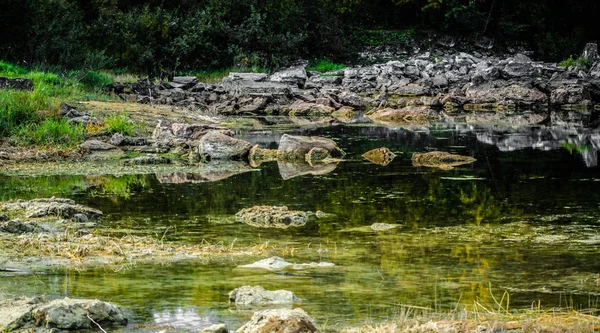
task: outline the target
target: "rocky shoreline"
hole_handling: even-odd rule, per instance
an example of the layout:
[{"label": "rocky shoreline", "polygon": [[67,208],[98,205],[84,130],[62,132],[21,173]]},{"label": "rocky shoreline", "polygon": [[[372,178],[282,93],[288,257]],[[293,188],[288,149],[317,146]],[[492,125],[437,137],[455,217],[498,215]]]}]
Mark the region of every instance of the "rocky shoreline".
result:
[{"label": "rocky shoreline", "polygon": [[[408,59],[323,73],[306,71],[305,64],[281,70],[269,75],[261,73],[232,73],[219,84],[199,83],[195,77],[176,77],[170,82],[161,82],[154,84],[144,78],[133,84],[116,84],[106,87],[107,91],[113,92],[125,99],[133,99],[140,103],[182,106],[203,113],[217,115],[237,115],[346,116],[356,111],[366,112],[376,118],[386,118],[396,120],[437,119],[458,110],[486,110],[512,112],[521,110],[549,116],[548,108],[574,109],[584,113],[600,108],[600,57],[595,43],[589,43],[581,56],[581,64],[565,68],[553,63],[538,62],[521,53],[504,56],[430,51],[416,54]],[[382,117],[377,115],[382,109],[389,112]]]}]

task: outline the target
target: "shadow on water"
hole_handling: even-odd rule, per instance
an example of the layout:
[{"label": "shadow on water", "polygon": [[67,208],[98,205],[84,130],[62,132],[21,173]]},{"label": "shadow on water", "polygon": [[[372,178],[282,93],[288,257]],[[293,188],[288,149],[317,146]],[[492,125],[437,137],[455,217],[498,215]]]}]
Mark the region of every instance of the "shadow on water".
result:
[{"label": "shadow on water", "polygon": [[[0,292],[14,294],[85,297],[114,301],[134,311],[136,322],[169,325],[182,330],[196,330],[220,320],[238,328],[252,313],[228,307],[227,293],[238,286],[259,284],[268,289],[290,289],[304,300],[300,303],[317,321],[331,326],[391,319],[402,303],[440,310],[455,308],[456,303],[492,302],[491,296],[510,291],[512,307],[525,307],[538,300],[548,307],[565,305],[565,300],[586,308],[600,298],[600,235],[600,193],[597,189],[600,176],[597,160],[600,138],[598,131],[534,127],[520,128],[441,124],[427,127],[333,126],[295,133],[324,136],[334,139],[348,154],[344,161],[318,170],[292,169],[272,161],[252,170],[240,165],[231,172],[164,172],[118,175],[20,176],[0,175],[1,200],[53,196],[71,197],[84,204],[101,209],[106,215],[101,227],[108,232],[165,235],[168,240],[198,243],[204,241],[246,245],[269,243],[279,255],[293,262],[328,261],[337,264],[335,268],[279,273],[236,268],[252,259],[232,258],[224,262],[186,262],[164,266],[138,266],[118,272],[103,269],[43,275],[4,277]],[[328,216],[294,229],[262,229],[236,222],[233,216],[238,210],[255,205],[285,205],[292,209],[326,212]],[[412,166],[411,153],[436,150],[475,157],[478,161],[449,170]],[[398,156],[385,167],[367,162],[360,155],[379,146],[388,148]],[[277,147],[279,132],[241,132],[243,138],[269,148]],[[378,233],[369,227],[373,222],[394,224],[400,227]]]}]

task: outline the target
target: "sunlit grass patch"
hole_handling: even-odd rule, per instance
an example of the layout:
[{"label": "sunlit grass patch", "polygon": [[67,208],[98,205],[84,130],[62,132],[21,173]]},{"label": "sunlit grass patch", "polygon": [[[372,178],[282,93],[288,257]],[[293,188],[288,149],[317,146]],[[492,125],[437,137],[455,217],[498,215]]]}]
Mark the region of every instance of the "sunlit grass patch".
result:
[{"label": "sunlit grass patch", "polygon": [[108,115],[104,120],[104,127],[107,134],[111,134],[118,133],[130,136],[135,135],[137,131],[139,126],[134,123],[129,116],[126,110],[121,113],[113,113]]},{"label": "sunlit grass patch", "polygon": [[323,72],[336,71],[346,68],[347,66],[343,64],[337,64],[326,58],[321,58],[323,59],[314,59],[310,61],[309,66],[307,66],[306,70]]}]

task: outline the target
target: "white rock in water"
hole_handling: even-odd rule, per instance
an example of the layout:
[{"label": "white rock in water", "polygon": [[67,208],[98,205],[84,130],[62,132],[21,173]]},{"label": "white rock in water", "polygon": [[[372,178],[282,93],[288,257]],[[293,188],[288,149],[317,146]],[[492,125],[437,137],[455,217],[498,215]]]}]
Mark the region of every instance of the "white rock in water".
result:
[{"label": "white rock in water", "polygon": [[286,261],[279,257],[275,256],[270,258],[264,259],[251,264],[239,266],[239,267],[244,268],[258,268],[265,269],[273,271],[280,270],[292,265],[292,263]]}]

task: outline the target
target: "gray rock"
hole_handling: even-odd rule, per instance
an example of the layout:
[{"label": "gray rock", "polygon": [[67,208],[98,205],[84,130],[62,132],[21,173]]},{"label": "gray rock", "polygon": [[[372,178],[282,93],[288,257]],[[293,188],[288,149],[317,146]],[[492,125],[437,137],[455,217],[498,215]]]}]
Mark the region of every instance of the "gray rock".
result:
[{"label": "gray rock", "polygon": [[446,77],[444,75],[440,74],[441,75],[436,75],[432,80],[432,85],[435,87],[443,88],[448,86],[448,81]]},{"label": "gray rock", "polygon": [[376,231],[383,231],[393,229],[398,227],[399,226],[395,225],[384,223],[375,223],[371,225],[371,229],[375,230]]},{"label": "gray rock", "polygon": [[84,214],[90,219],[99,219],[104,215],[101,211],[75,203],[72,199],[52,198],[34,199],[29,201],[17,200],[19,201],[3,204],[3,210],[24,210],[26,218],[35,218],[49,216],[56,216],[64,218],[71,218],[76,214]]},{"label": "gray rock", "polygon": [[203,329],[201,332],[202,333],[229,333],[229,330],[228,330],[226,325],[221,323],[222,324],[215,324]]},{"label": "gray rock", "polygon": [[135,137],[125,136],[119,133],[114,133],[110,140],[110,144],[114,145],[115,146],[143,146],[147,144],[147,142],[146,138],[142,137]]},{"label": "gray rock", "polygon": [[6,77],[0,77],[0,89],[9,89],[24,90],[28,90],[32,91],[34,88],[33,81],[29,79],[25,78],[18,78],[10,79]]},{"label": "gray rock", "polygon": [[122,309],[115,305],[97,300],[86,300],[64,299],[49,301],[41,297],[30,299],[24,297],[8,300],[0,301],[0,326],[8,331],[27,330],[39,328],[46,329],[72,330],[93,329],[97,329],[97,327],[90,319],[94,320],[96,323],[104,328],[118,326],[123,326],[127,324],[127,319]]},{"label": "gray rock", "polygon": [[600,56],[598,53],[598,47],[597,43],[587,43],[582,54],[581,58],[585,59],[593,63],[600,60]]},{"label": "gray rock", "polygon": [[20,219],[16,219],[6,222],[0,223],[0,232],[3,232],[13,234],[23,234],[37,232],[43,232],[44,230],[38,223],[34,222],[24,222]]},{"label": "gray rock", "polygon": [[568,104],[583,105],[592,105],[592,100],[591,95],[589,90],[586,86],[580,85],[566,85],[553,90],[552,91],[550,97],[550,103],[556,105],[564,105]]},{"label": "gray rock", "polygon": [[283,83],[295,86],[301,88],[303,88],[308,78],[304,66],[296,66],[298,67],[293,67],[281,70],[278,71],[271,75],[270,81],[275,82]]},{"label": "gray rock", "polygon": [[289,304],[301,300],[295,296],[293,292],[284,290],[269,291],[260,286],[244,286],[235,289],[229,293],[229,301],[237,305],[248,306],[256,306],[274,304]]},{"label": "gray rock", "polygon": [[78,222],[83,223],[87,223],[89,221],[88,217],[84,214],[74,214],[72,218],[72,220]]},{"label": "gray rock", "polygon": [[312,318],[301,308],[297,308],[295,309],[274,309],[257,312],[255,313],[249,322],[236,331],[238,333],[304,333],[319,332]]},{"label": "gray rock", "polygon": [[342,158],[345,154],[337,145],[333,140],[320,137],[294,136],[285,134],[281,137],[278,149],[278,158],[284,160],[299,160],[304,161],[306,158],[306,154],[310,152],[314,148],[321,148],[328,152],[331,157],[336,158]]},{"label": "gray rock", "polygon": [[224,82],[233,81],[241,81],[239,80],[245,81],[260,82],[265,80],[268,76],[267,74],[263,73],[246,73],[234,72],[230,72],[228,77],[223,79]]},{"label": "gray rock", "polygon": [[254,207],[243,209],[234,215],[237,221],[256,227],[265,228],[276,228],[285,229],[292,226],[297,227],[305,225],[313,214],[309,212],[289,210],[286,206],[277,207],[275,206],[254,206]]},{"label": "gray rock", "polygon": [[4,214],[0,214],[0,222],[8,221],[10,219],[9,216],[8,216]]},{"label": "gray rock", "polygon": [[115,150],[118,148],[113,145],[102,141],[96,140],[88,140],[86,141],[80,145],[80,148],[86,151],[100,151]]},{"label": "gray rock", "polygon": [[173,77],[173,79],[171,82],[172,85],[176,85],[177,88],[180,88],[185,90],[194,87],[198,81],[196,77],[192,76],[175,76],[177,77]]},{"label": "gray rock", "polygon": [[592,67],[590,71],[590,75],[591,77],[596,79],[600,79],[600,61],[597,61]]},{"label": "gray rock", "polygon": [[220,130],[226,133],[232,133],[232,132],[223,127],[206,124],[194,124],[172,123],[164,122],[160,120],[154,130],[152,135],[152,139],[157,140],[173,139],[175,138],[187,140],[198,140],[210,131],[216,130]]},{"label": "gray rock", "polygon": [[333,107],[321,104],[305,102],[305,101],[298,100],[288,107],[285,108],[285,112],[291,116],[310,116],[329,115],[335,111]]},{"label": "gray rock", "polygon": [[272,271],[281,270],[289,266],[294,265],[291,263],[286,261],[280,257],[275,256],[270,258],[264,259],[250,264],[239,266],[241,268],[253,268],[266,269]]},{"label": "gray rock", "polygon": [[223,134],[217,131],[210,131],[200,139],[198,146],[198,153],[202,156],[208,159],[242,159],[247,156],[252,146],[249,142],[231,137]]}]

